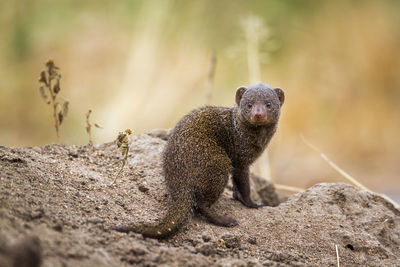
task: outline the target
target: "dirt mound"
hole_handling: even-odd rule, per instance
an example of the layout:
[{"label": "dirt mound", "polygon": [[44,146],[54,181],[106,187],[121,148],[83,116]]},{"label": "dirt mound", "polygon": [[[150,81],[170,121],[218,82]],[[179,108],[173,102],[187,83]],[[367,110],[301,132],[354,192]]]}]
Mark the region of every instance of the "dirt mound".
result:
[{"label": "dirt mound", "polygon": [[253,177],[254,197],[272,206],[259,209],[249,209],[232,199],[230,185],[214,208],[239,220],[242,224],[233,228],[225,228],[212,225],[196,215],[179,233],[169,240],[161,241],[145,238],[136,233],[125,234],[107,230],[109,226],[134,222],[153,222],[165,215],[166,193],[161,172],[160,154],[165,144],[166,134],[163,130],[131,138],[131,155],[121,176],[114,186],[109,186],[121,164],[121,155],[112,142],[95,147],[80,146],[51,145],[43,147],[12,148],[0,147],[0,266],[12,266],[13,262],[26,261],[44,266],[119,266],[132,265],[155,266],[337,266],[336,244],[342,266],[399,266],[400,250],[400,211],[380,197],[345,184],[319,184],[302,193],[291,196],[283,203],[270,184],[257,177]]}]

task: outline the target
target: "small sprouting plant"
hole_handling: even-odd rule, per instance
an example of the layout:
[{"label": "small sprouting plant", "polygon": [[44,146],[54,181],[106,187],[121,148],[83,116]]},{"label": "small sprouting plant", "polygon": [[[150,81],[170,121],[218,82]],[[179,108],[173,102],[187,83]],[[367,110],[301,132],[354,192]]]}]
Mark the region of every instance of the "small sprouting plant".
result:
[{"label": "small sprouting plant", "polygon": [[127,129],[123,132],[119,132],[116,142],[118,148],[121,152],[123,156],[122,163],[122,165],[119,171],[114,179],[111,184],[112,185],[113,185],[119,176],[123,169],[126,163],[128,157],[129,147],[129,140],[128,136],[132,134],[132,131],[129,129]]},{"label": "small sprouting plant", "polygon": [[[89,137],[89,145],[93,146],[92,136],[91,131],[92,125],[90,122],[90,116],[92,112],[92,111],[93,110],[89,109],[86,115],[86,132],[88,133]],[[96,123],[92,124],[96,127],[97,128],[103,129],[103,127],[102,127]]]},{"label": "small sprouting plant", "polygon": [[64,120],[68,113],[68,108],[69,102],[66,100],[62,100],[62,102],[59,102],[57,96],[61,89],[60,85],[61,75],[58,71],[60,69],[55,65],[53,60],[48,60],[45,65],[46,69],[41,71],[40,74],[39,81],[41,85],[39,89],[41,96],[46,103],[47,104],[52,105],[53,111],[53,116],[57,139],[57,143],[60,144],[60,137],[59,130],[60,126]]}]

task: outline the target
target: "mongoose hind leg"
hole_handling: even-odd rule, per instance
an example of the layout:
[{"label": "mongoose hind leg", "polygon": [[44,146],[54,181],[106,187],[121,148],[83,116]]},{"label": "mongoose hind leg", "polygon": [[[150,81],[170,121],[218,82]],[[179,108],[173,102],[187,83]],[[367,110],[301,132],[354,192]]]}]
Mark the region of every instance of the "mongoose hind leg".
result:
[{"label": "mongoose hind leg", "polygon": [[263,206],[262,203],[257,203],[252,201],[250,197],[250,191],[249,174],[249,170],[248,166],[243,168],[234,168],[232,177],[233,181],[233,198],[240,201],[243,204],[248,207],[253,208],[257,208]]},{"label": "mongoose hind leg", "polygon": [[206,160],[203,162],[208,163],[202,168],[203,172],[201,176],[196,179],[197,183],[196,198],[198,212],[206,218],[209,222],[221,226],[230,227],[240,224],[237,220],[211,211],[210,207],[219,199],[223,192],[229,179],[229,175],[231,168],[231,164],[230,160],[224,152],[216,148],[213,157],[214,161],[210,162]]}]

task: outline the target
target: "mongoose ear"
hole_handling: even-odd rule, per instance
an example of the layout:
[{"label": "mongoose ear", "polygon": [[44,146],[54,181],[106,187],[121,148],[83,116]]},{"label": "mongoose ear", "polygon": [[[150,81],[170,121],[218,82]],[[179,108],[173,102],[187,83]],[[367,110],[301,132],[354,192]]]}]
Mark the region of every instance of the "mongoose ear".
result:
[{"label": "mongoose ear", "polygon": [[280,106],[282,106],[284,102],[285,98],[284,91],[280,88],[274,88],[274,90],[278,97],[280,102]]},{"label": "mongoose ear", "polygon": [[239,87],[238,86],[236,93],[236,103],[239,107],[240,104],[240,101],[244,92],[248,89],[247,87],[243,86]]}]

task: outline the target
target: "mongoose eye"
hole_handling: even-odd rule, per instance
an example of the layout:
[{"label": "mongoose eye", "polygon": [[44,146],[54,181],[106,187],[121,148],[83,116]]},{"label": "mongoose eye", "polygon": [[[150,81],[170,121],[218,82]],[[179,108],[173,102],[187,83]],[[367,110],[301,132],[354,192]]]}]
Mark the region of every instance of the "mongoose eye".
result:
[{"label": "mongoose eye", "polygon": [[266,105],[267,108],[270,108],[272,106],[271,102],[267,102]]},{"label": "mongoose eye", "polygon": [[248,108],[252,108],[253,106],[253,104],[252,103],[248,103],[247,106]]}]

